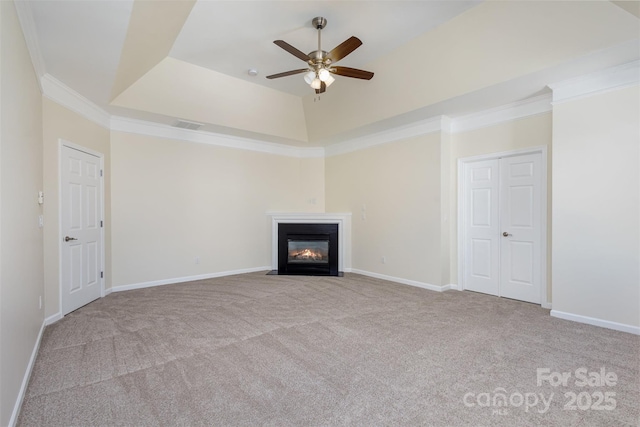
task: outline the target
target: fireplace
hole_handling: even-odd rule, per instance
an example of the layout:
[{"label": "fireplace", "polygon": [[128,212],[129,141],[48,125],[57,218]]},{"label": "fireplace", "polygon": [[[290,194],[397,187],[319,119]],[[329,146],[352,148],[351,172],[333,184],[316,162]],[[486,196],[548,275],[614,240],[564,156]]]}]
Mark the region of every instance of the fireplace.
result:
[{"label": "fireplace", "polygon": [[278,275],[317,275],[338,276],[338,224],[316,223],[278,223]]}]

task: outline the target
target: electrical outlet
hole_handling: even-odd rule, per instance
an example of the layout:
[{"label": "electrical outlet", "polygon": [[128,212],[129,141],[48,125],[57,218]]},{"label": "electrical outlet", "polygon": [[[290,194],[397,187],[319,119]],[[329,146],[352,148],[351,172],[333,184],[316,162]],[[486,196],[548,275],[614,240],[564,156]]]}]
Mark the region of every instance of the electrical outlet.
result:
[{"label": "electrical outlet", "polygon": [[387,257],[383,256],[381,258],[381,263],[384,264],[386,263],[386,258]]},{"label": "electrical outlet", "polygon": [[195,259],[195,264],[197,264],[195,265],[200,264],[200,258],[198,255]]}]

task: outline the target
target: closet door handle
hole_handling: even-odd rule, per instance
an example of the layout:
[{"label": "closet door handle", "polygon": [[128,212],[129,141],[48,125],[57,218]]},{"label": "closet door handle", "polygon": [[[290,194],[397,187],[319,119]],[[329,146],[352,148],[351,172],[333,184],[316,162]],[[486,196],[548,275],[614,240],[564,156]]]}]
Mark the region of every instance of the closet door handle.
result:
[{"label": "closet door handle", "polygon": [[513,235],[509,233],[505,231],[505,232],[502,233],[503,236],[506,237]]}]

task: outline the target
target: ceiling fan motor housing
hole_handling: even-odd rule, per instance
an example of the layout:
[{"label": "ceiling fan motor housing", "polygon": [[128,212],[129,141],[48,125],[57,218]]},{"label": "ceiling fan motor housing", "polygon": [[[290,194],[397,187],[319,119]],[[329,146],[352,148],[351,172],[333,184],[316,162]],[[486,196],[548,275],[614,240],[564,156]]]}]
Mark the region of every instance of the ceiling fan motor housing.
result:
[{"label": "ceiling fan motor housing", "polygon": [[[310,58],[308,62],[309,62],[310,65],[314,65],[317,63],[323,63],[327,64],[327,65],[331,63],[331,59],[327,58],[328,52],[324,51],[325,50],[320,51],[320,55],[318,55],[319,50],[314,50],[308,54],[309,58]],[[318,58],[322,58],[321,62],[320,60],[319,62]]]}]

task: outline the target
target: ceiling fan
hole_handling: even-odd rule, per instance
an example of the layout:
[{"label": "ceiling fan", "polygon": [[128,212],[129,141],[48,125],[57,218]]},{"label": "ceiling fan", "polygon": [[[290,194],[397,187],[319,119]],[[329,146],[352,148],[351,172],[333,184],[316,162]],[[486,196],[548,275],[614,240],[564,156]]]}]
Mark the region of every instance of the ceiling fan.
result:
[{"label": "ceiling fan", "polygon": [[322,17],[317,17],[312,20],[312,26],[318,30],[318,46],[317,50],[306,54],[286,42],[282,40],[275,40],[274,43],[283,49],[300,59],[308,63],[309,67],[266,76],[269,79],[273,79],[292,75],[305,73],[304,77],[305,81],[314,89],[317,94],[325,92],[327,87],[336,79],[331,75],[334,74],[347,77],[370,80],[375,73],[354,68],[335,66],[333,64],[344,58],[356,49],[363,44],[361,40],[354,36],[349,38],[329,52],[323,51],[321,47],[321,30],[327,25],[327,20]]}]

